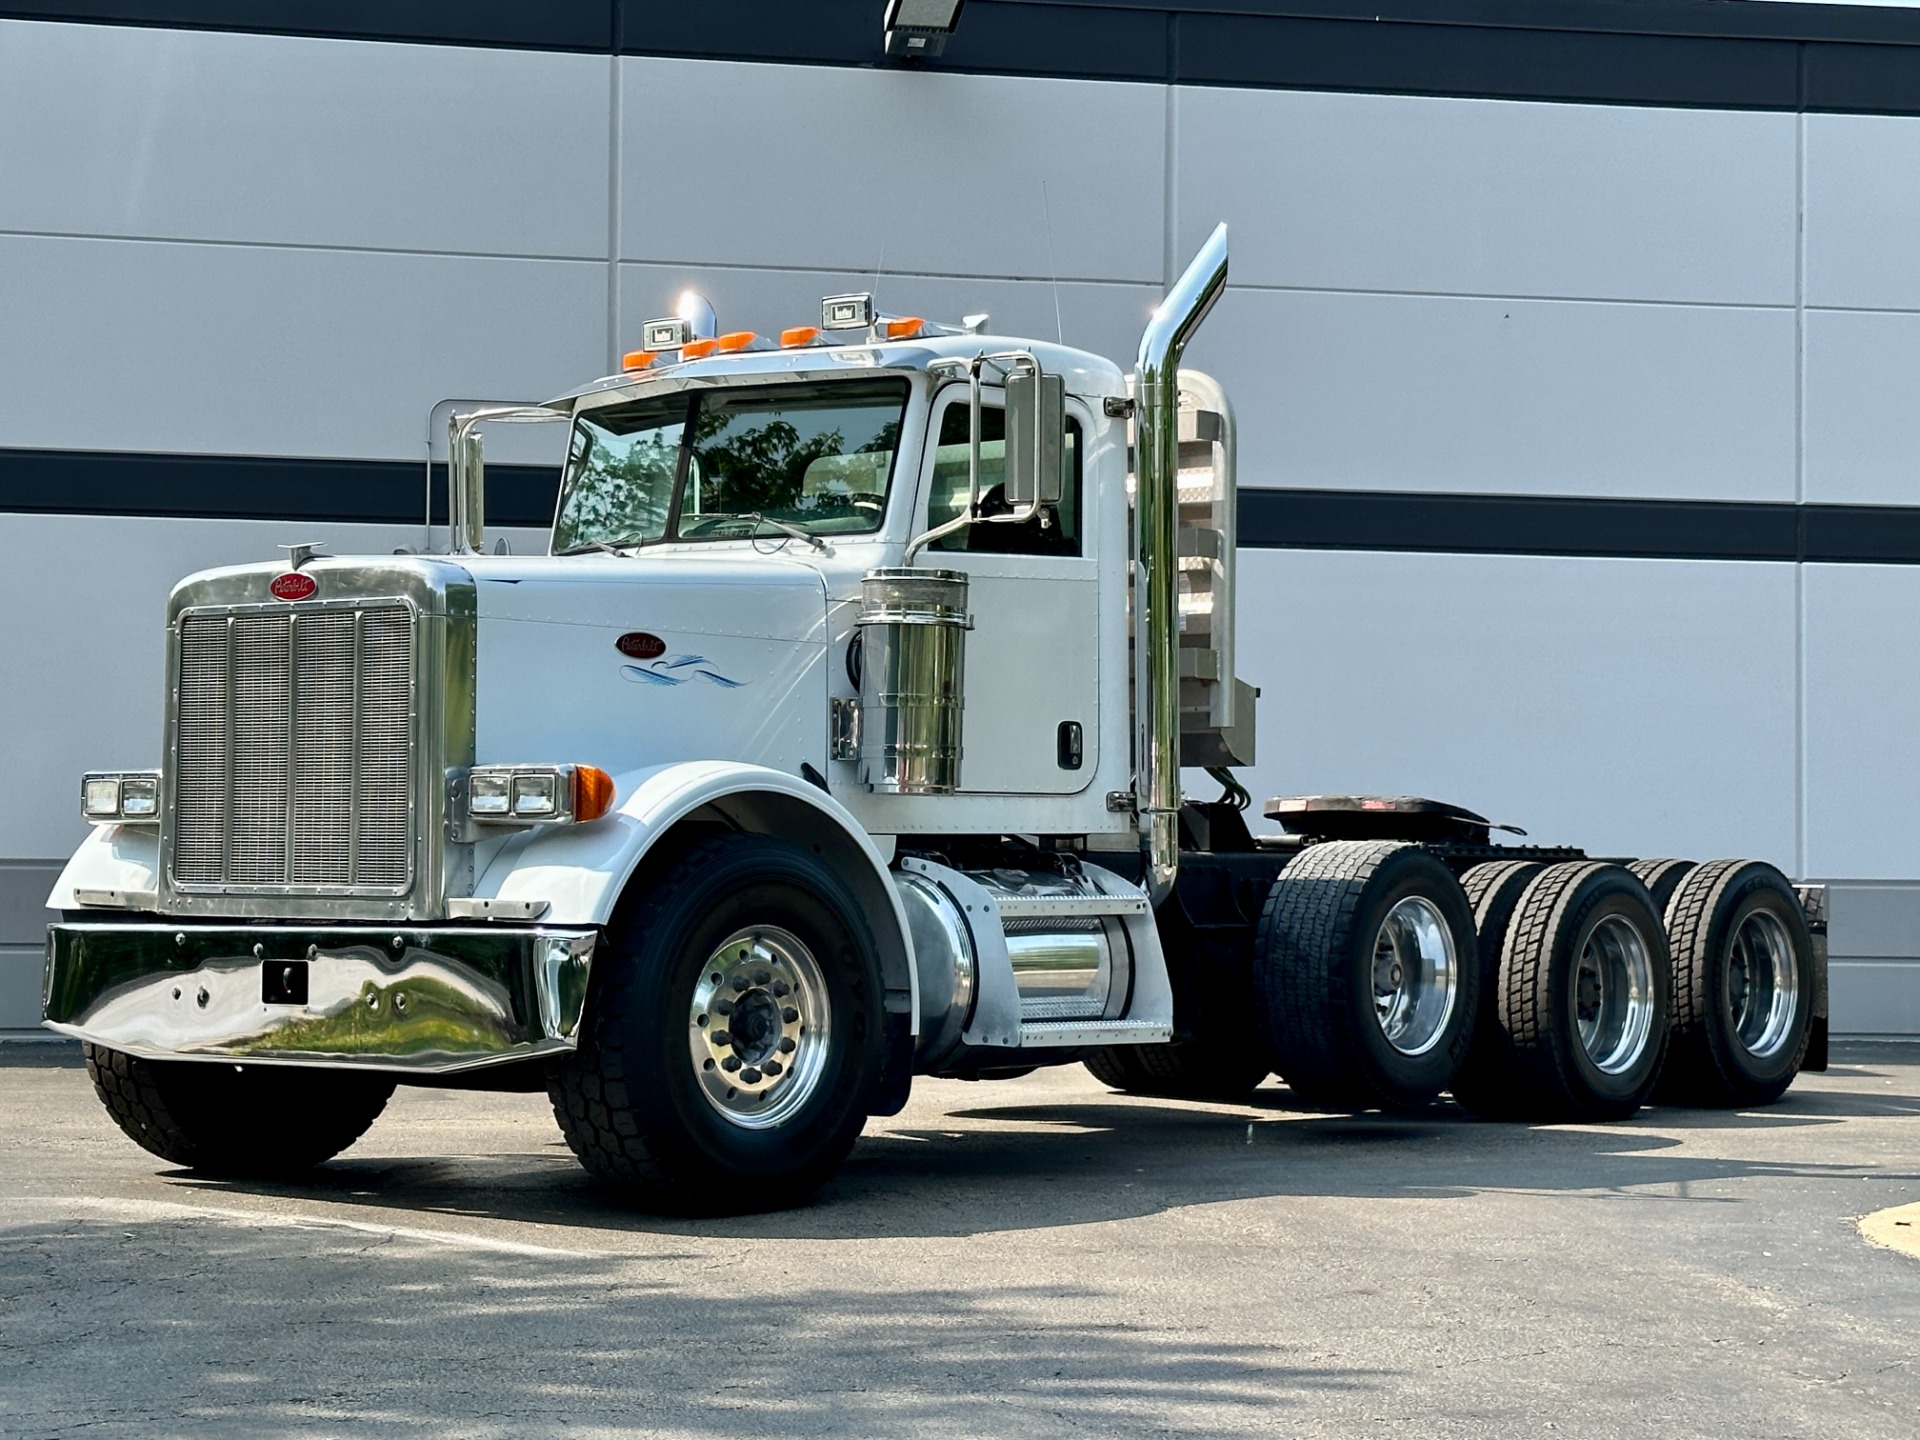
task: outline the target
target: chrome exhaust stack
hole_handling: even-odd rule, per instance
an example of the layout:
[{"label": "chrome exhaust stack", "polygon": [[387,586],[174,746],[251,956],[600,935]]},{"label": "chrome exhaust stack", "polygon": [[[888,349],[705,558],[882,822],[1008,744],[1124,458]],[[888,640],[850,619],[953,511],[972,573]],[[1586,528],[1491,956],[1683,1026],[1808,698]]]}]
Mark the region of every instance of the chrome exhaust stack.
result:
[{"label": "chrome exhaust stack", "polygon": [[1178,366],[1185,347],[1224,289],[1228,271],[1227,226],[1218,225],[1152,315],[1138,347],[1136,382],[1136,522],[1140,582],[1136,628],[1136,802],[1152,900],[1156,905],[1171,891],[1178,868],[1178,825],[1181,802],[1180,749],[1178,566]]}]

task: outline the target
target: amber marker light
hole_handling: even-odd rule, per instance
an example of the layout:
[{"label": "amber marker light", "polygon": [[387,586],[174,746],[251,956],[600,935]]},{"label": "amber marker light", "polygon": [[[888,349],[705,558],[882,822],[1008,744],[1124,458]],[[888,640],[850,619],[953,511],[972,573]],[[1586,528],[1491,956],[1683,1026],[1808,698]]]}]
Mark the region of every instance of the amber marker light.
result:
[{"label": "amber marker light", "polygon": [[813,344],[818,338],[821,332],[818,326],[798,326],[783,329],[780,336],[780,343],[783,348],[803,347]]},{"label": "amber marker light", "polygon": [[625,372],[635,372],[643,370],[658,360],[658,352],[639,350],[627,353],[623,356],[622,367]]},{"label": "amber marker light", "polygon": [[611,810],[614,801],[615,789],[613,778],[605,771],[591,765],[575,765],[573,772],[573,818],[577,824],[601,818]]},{"label": "amber marker light", "polygon": [[926,323],[921,317],[903,317],[881,321],[881,327],[889,339],[897,340],[915,337]]},{"label": "amber marker light", "polygon": [[758,337],[755,332],[747,331],[734,332],[718,337],[714,343],[718,353],[734,353],[748,349]]},{"label": "amber marker light", "polygon": [[690,341],[681,350],[682,359],[689,360],[703,358],[715,352],[719,343],[718,339],[710,338]]}]

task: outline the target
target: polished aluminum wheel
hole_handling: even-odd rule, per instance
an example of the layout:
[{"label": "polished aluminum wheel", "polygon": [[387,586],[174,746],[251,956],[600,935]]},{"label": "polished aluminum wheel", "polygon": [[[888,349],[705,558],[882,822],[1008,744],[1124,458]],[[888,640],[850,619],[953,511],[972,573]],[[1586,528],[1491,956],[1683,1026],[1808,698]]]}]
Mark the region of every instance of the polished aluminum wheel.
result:
[{"label": "polished aluminum wheel", "polygon": [[1459,992],[1459,963],[1452,933],[1436,905],[1421,896],[1410,896],[1397,902],[1384,919],[1374,945],[1373,988],[1376,1017],[1389,1044],[1403,1055],[1419,1056],[1434,1048],[1448,1027]]},{"label": "polished aluminum wheel", "polygon": [[1629,1071],[1641,1058],[1651,1035],[1656,1001],[1652,962],[1644,936],[1629,921],[1615,914],[1601,919],[1583,940],[1575,976],[1574,1001],[1578,1040],[1594,1065],[1605,1074],[1617,1075]]},{"label": "polished aluminum wheel", "polygon": [[828,1059],[830,1012],[826,980],[810,949],[790,932],[762,925],[735,932],[713,952],[694,991],[689,1022],[690,1055],[704,1096],[727,1121],[746,1129],[768,1129],[783,1123],[803,1107],[818,1087]]},{"label": "polished aluminum wheel", "polygon": [[1784,1048],[1793,1034],[1799,1001],[1798,978],[1791,942],[1782,923],[1773,914],[1756,910],[1743,920],[1733,939],[1725,977],[1725,1003],[1730,1029],[1739,1044],[1756,1058],[1772,1058]]}]

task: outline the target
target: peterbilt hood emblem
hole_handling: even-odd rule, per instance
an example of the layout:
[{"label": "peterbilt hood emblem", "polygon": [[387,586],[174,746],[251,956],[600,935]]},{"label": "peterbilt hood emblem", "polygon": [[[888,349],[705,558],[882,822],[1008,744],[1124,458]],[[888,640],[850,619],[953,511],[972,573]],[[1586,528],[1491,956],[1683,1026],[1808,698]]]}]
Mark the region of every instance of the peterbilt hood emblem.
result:
[{"label": "peterbilt hood emblem", "polygon": [[317,592],[317,582],[310,576],[294,570],[276,576],[269,582],[268,591],[277,599],[291,602],[309,599]]},{"label": "peterbilt hood emblem", "polygon": [[666,651],[666,644],[659,636],[645,632],[629,632],[619,636],[615,643],[618,650],[623,654],[634,659],[649,660],[662,656]]}]

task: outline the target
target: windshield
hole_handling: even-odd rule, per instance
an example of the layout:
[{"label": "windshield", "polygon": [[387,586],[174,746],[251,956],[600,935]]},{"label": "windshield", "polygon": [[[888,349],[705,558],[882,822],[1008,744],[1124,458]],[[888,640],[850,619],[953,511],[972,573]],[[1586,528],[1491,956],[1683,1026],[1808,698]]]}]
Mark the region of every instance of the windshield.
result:
[{"label": "windshield", "polygon": [[696,391],[596,409],[575,419],[551,549],[558,554],[668,540],[735,539],[743,537],[871,533],[881,524],[909,387],[905,379],[891,378],[819,384]]}]

